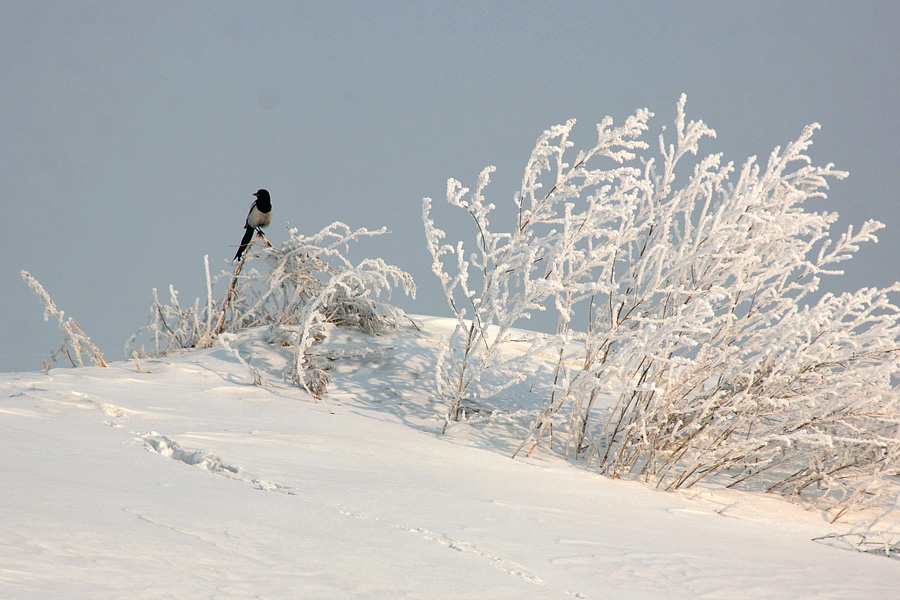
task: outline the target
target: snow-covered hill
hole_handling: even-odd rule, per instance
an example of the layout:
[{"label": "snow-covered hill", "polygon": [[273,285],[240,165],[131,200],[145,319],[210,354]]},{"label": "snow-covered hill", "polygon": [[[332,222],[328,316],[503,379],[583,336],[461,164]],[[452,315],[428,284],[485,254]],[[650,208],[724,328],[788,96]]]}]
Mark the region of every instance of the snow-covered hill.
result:
[{"label": "snow-covered hill", "polygon": [[440,435],[445,409],[433,395],[434,362],[441,338],[452,325],[443,319],[419,318],[424,327],[375,337],[333,329],[325,344],[333,350],[373,349],[365,357],[349,351],[330,363],[331,384],[325,401],[316,404],[305,392],[281,381],[288,351],[248,334],[231,345],[263,375],[264,386],[254,386],[250,371],[224,346],[161,359],[90,368],[0,375],[0,598],[386,598],[562,599],[567,598],[897,598],[900,562],[814,539],[847,529],[848,523],[831,526],[822,515],[775,497],[709,488],[682,493],[657,492],[635,481],[611,481],[548,453],[512,460],[508,457],[527,415],[488,410]]}]

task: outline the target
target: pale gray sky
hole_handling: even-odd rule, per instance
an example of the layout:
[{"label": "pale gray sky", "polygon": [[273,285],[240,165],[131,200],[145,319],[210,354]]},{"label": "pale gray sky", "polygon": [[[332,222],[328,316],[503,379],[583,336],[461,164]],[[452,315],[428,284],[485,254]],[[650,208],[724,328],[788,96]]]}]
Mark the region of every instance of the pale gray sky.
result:
[{"label": "pale gray sky", "polygon": [[[147,320],[151,289],[175,285],[186,302],[204,293],[203,255],[207,253],[216,272],[232,257],[255,189],[270,189],[276,217],[268,237],[276,244],[285,238],[284,222],[313,233],[334,220],[375,229],[386,224],[394,233],[361,245],[357,257],[378,256],[411,272],[419,285],[418,300],[398,302],[409,312],[447,314],[423,241],[420,200],[427,195],[442,203],[449,176],[473,185],[482,166],[499,167],[488,194],[497,205],[510,202],[534,142],[542,130],[575,116],[583,143],[593,142],[594,124],[608,114],[620,121],[642,106],[656,112],[651,133],[672,120],[678,95],[688,94],[688,118],[702,119],[719,133],[705,148],[739,162],[795,139],[806,123],[822,123],[811,156],[851,172],[850,179],[834,184],[824,208],[841,212],[840,229],[871,217],[888,223],[877,246],[866,247],[831,290],[887,285],[900,278],[900,3],[896,2],[387,2],[57,2],[0,0],[0,196],[10,239],[0,264],[0,371],[36,370],[63,339],[56,325],[42,322],[42,306],[19,279],[24,268],[45,285],[60,307],[79,322],[110,359],[123,358],[123,342]],[[471,224],[439,211],[444,229]]]}]

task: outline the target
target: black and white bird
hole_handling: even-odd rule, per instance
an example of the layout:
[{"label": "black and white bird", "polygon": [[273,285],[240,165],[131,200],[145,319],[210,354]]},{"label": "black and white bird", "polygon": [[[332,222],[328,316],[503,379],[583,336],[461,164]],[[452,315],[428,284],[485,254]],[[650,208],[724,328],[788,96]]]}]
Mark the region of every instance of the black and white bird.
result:
[{"label": "black and white bird", "polygon": [[254,195],[257,199],[253,202],[245,223],[245,232],[235,256],[233,260],[238,260],[242,256],[250,242],[255,232],[262,233],[261,229],[270,225],[272,218],[272,206],[269,192],[265,189],[260,189]]}]

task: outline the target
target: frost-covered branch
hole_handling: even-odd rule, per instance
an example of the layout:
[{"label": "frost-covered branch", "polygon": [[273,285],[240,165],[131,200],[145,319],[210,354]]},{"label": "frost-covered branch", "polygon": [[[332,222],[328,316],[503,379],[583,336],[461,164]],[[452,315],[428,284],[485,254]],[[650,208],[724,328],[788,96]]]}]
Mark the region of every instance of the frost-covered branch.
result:
[{"label": "frost-covered branch", "polygon": [[44,363],[45,369],[49,370],[56,361],[56,357],[61,354],[66,356],[73,366],[84,367],[85,363],[84,357],[88,358],[93,365],[104,367],[108,366],[102,354],[74,319],[65,317],[64,312],[59,310],[49,294],[37,280],[26,271],[22,271],[21,276],[30,289],[40,298],[45,308],[44,317],[45,322],[52,316],[57,318],[60,327],[65,335],[62,346],[56,352],[52,353],[50,363]]}]

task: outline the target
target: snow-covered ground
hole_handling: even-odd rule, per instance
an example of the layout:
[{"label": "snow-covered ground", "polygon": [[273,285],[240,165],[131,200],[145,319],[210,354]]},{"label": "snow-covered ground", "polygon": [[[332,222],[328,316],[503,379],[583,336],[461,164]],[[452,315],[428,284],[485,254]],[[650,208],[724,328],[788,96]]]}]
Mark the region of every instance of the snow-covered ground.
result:
[{"label": "snow-covered ground", "polygon": [[372,337],[334,329],[326,342],[332,347],[380,349],[368,357],[333,360],[329,396],[320,404],[280,378],[289,352],[250,335],[231,344],[264,375],[264,386],[253,386],[251,373],[223,346],[157,360],[116,363],[109,368],[55,369],[47,373],[0,374],[0,598],[337,598],[476,598],[483,599],[600,598],[900,598],[900,561],[813,539],[848,529],[849,523],[830,525],[822,514],[771,496],[710,488],[682,493],[659,492],[634,481],[612,481],[548,453],[513,460],[509,457],[527,417],[500,411],[440,433],[445,407],[434,397],[432,377],[440,337],[451,325],[445,320],[423,318],[424,328]]}]

